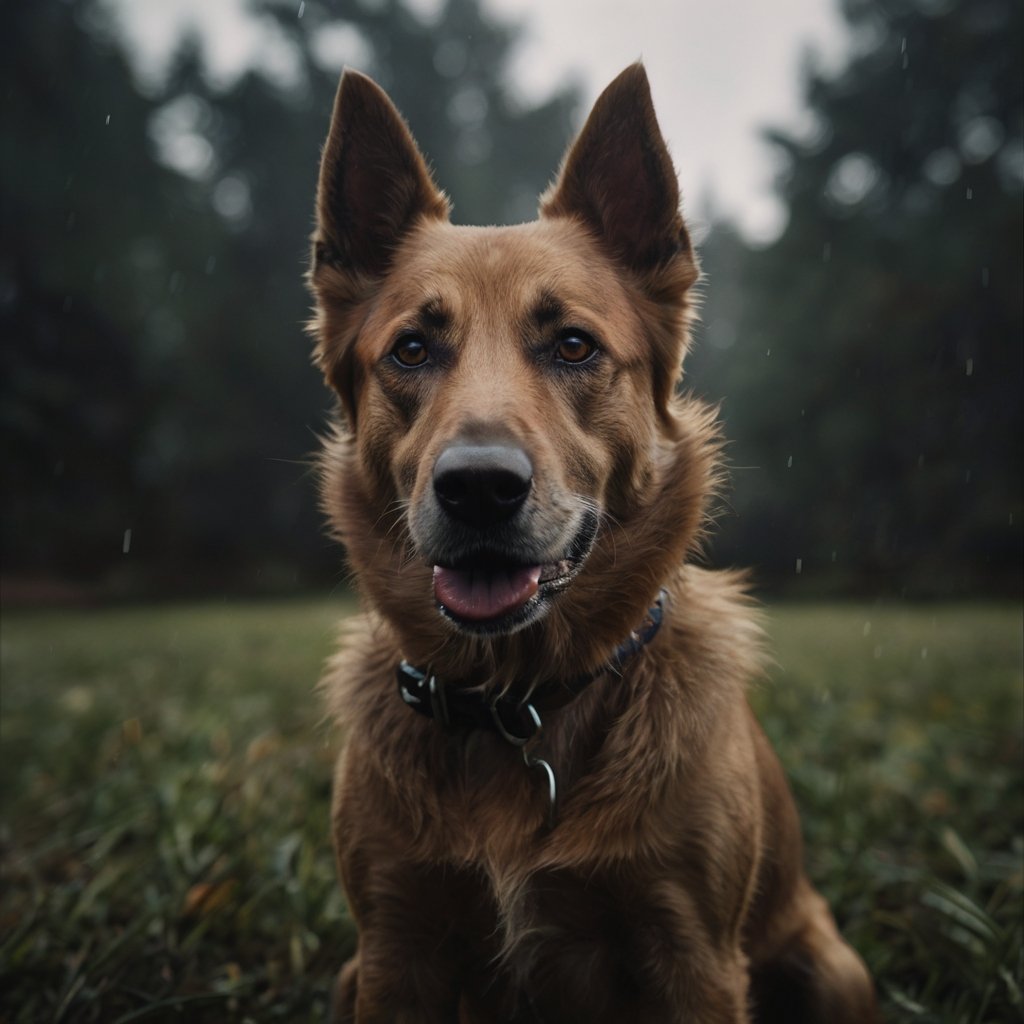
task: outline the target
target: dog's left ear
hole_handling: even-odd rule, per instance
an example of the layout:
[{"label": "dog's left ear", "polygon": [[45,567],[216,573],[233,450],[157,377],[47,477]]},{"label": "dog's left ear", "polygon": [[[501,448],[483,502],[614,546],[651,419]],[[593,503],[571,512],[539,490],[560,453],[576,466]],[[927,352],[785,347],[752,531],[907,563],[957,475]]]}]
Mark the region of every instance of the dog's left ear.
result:
[{"label": "dog's left ear", "polygon": [[689,238],[679,209],[680,199],[676,172],[657,123],[645,69],[638,63],[627,68],[602,92],[576,141],[569,149],[556,182],[541,199],[541,214],[547,217],[571,216],[583,221],[628,268],[643,273],[679,258],[693,262]]},{"label": "dog's left ear", "polygon": [[628,67],[602,92],[576,141],[571,145],[556,181],[541,199],[541,214],[547,218],[570,217],[582,222],[616,260],[632,273],[643,291],[659,307],[661,326],[655,342],[655,402],[666,423],[671,419],[668,407],[678,377],[686,340],[685,294],[700,274],[681,212],[677,175],[657,122],[646,72],[640,63]]}]

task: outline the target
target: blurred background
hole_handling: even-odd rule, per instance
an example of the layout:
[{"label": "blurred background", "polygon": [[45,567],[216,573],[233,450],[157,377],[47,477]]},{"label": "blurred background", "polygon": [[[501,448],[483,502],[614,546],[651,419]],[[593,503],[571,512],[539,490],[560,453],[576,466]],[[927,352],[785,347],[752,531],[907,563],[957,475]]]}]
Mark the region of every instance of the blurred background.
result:
[{"label": "blurred background", "polygon": [[4,4],[0,48],[0,419],[3,437],[0,838],[0,1018],[8,1024],[269,1021],[323,1021],[334,972],[356,943],[329,852],[329,786],[338,740],[313,689],[343,618],[355,610],[340,549],[325,538],[310,461],[333,404],[311,362],[305,270],[319,154],[342,64],[369,72],[390,91],[453,200],[458,223],[527,220],[600,88],[642,56],[704,265],[703,312],[682,385],[721,405],[732,486],[717,504],[712,564],[753,566],[775,660],[751,700],[788,773],[801,810],[810,872],[877,980],[886,1019],[899,1024],[986,1024],[1020,1019],[1024,1002],[1024,652],[1022,648],[1022,69],[1024,5],[1018,0],[350,0],[35,0]]},{"label": "blurred background", "polygon": [[704,310],[684,385],[722,405],[733,484],[720,507],[711,562],[752,566],[763,593],[969,598],[1020,594],[1022,545],[1022,6],[1017,0],[858,0],[715,6],[654,2],[634,6],[529,0],[217,0],[36,0],[6,7],[0,53],[4,133],[0,162],[0,329],[2,333],[3,575],[5,603],[293,591],[332,587],[345,579],[341,553],[324,537],[309,460],[332,404],[310,361],[303,280],[318,158],[342,64],[369,72],[393,95],[464,223],[530,220],[566,145],[600,88],[627,63],[643,55],[702,253]]}]

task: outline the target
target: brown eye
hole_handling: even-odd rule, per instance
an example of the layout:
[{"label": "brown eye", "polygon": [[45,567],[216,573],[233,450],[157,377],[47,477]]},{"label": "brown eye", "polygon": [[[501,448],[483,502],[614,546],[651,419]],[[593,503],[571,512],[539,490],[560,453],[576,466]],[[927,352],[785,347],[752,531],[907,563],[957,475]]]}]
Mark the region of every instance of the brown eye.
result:
[{"label": "brown eye", "polygon": [[596,343],[586,334],[578,330],[566,331],[559,341],[556,351],[556,356],[559,361],[570,364],[582,364],[591,358],[597,350]]},{"label": "brown eye", "polygon": [[391,356],[399,365],[409,368],[420,367],[428,361],[428,349],[423,339],[417,335],[406,335],[398,340],[391,351]]}]

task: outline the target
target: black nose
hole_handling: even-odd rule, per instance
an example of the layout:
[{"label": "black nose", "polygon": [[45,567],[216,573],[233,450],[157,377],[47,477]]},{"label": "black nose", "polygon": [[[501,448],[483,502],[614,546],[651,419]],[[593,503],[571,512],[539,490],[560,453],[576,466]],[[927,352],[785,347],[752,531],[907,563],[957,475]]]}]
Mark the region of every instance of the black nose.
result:
[{"label": "black nose", "polygon": [[476,445],[457,443],[446,448],[437,459],[433,472],[433,485],[439,504],[452,517],[474,528],[484,528],[502,523],[512,517],[525,502],[532,484],[532,465],[526,453],[520,448],[508,445]]}]

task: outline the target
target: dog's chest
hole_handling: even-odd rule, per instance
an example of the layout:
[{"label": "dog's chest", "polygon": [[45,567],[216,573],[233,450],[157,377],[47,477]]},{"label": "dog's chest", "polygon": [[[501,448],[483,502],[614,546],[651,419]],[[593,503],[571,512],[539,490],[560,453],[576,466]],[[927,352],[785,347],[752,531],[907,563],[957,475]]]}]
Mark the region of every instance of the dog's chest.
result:
[{"label": "dog's chest", "polygon": [[526,876],[515,873],[487,878],[496,917],[495,935],[501,946],[496,962],[502,965],[501,1012],[519,1014],[528,1006],[541,1020],[580,1021],[604,1020],[616,1006],[637,1006],[637,1000],[658,1002],[659,979],[650,974],[650,965],[679,957],[682,927],[673,909],[652,899],[636,882],[604,871],[588,874],[566,868],[541,870]]}]

